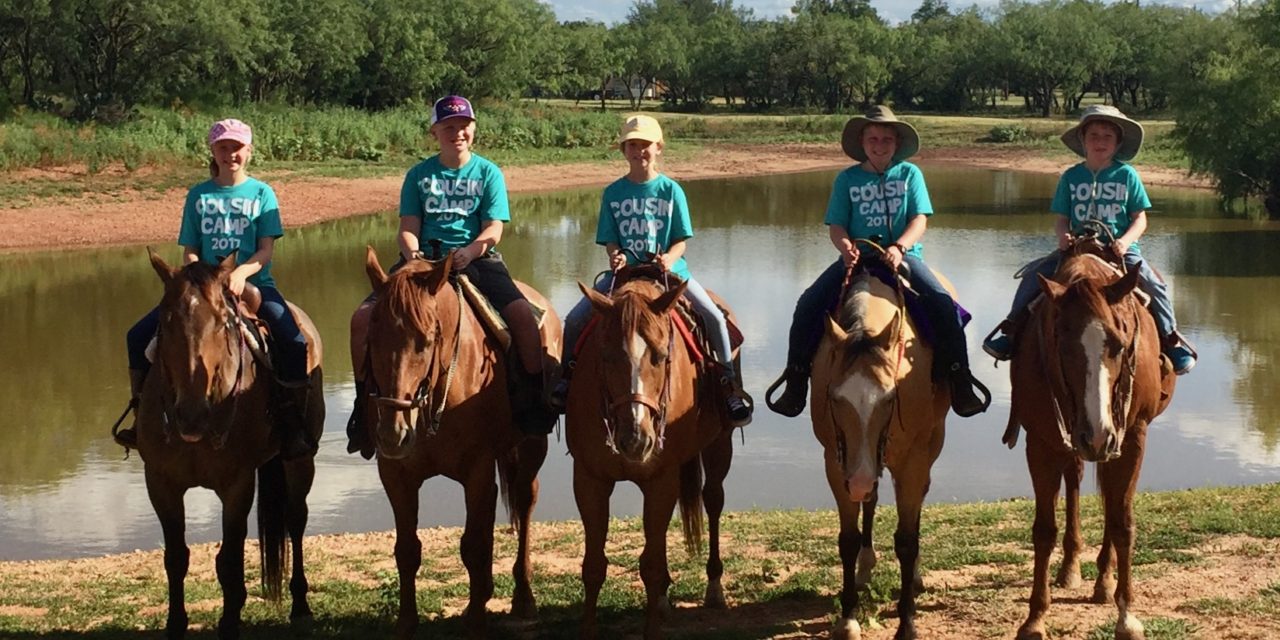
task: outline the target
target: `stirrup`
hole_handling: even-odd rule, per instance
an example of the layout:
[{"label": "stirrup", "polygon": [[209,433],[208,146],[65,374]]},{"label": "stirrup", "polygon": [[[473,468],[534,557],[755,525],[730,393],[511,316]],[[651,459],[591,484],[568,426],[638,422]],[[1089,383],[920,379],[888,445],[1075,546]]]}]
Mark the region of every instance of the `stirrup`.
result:
[{"label": "stirrup", "polygon": [[121,415],[112,426],[110,430],[110,434],[113,440],[121,446],[125,447],[127,453],[129,449],[136,445],[136,430],[134,443],[131,445],[121,441],[119,434],[121,425],[128,415],[132,412],[136,412],[140,404],[140,398],[136,396],[130,399]]}]

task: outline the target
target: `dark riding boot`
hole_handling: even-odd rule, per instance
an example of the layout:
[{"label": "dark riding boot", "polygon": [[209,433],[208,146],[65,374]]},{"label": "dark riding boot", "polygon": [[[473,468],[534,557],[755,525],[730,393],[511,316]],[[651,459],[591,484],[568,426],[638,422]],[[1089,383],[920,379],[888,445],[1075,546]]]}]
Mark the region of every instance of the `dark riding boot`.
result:
[{"label": "dark riding boot", "polygon": [[[807,403],[808,390],[810,373],[810,367],[805,365],[789,365],[768,390],[766,394],[766,403],[771,410],[786,417],[796,417],[803,411]],[[784,382],[786,386],[781,396],[775,401],[770,399],[774,390]]]},{"label": "dark riding boot", "polygon": [[549,407],[559,415],[565,414],[567,405],[567,395],[569,391],[570,381],[573,368],[575,363],[570,360],[563,368],[561,374],[557,379],[549,395],[547,400]]},{"label": "dark riding boot", "polygon": [[547,401],[543,372],[529,373],[520,368],[515,375],[517,380],[511,395],[512,418],[522,433],[533,436],[545,436],[553,430],[559,415]]},{"label": "dark riding boot", "polygon": [[306,416],[310,386],[308,381],[277,381],[278,394],[274,422],[281,438],[280,455],[283,460],[292,460],[314,455],[318,449],[318,445],[307,432],[307,423]]},{"label": "dark riding boot", "polygon": [[[992,399],[989,390],[979,381],[974,377],[968,368],[957,363],[952,365],[947,377],[951,392],[951,403],[952,409],[959,417],[969,417],[986,411]],[[985,398],[980,398],[975,391],[975,385],[980,389]]]},{"label": "dark riding boot", "polygon": [[347,453],[359,452],[362,457],[367,460],[372,458],[375,448],[371,441],[366,423],[367,415],[366,407],[367,399],[364,380],[355,380],[356,392],[352,411],[346,426],[346,434],[348,438]]},{"label": "dark riding boot", "polygon": [[[117,422],[112,431],[112,436],[115,442],[126,449],[137,448],[137,436],[136,425],[137,415],[143,383],[146,375],[144,371],[133,369],[128,371],[130,381],[131,397],[125,412]],[[133,413],[134,420],[129,427],[122,429],[116,429],[128,413]]]},{"label": "dark riding boot", "polygon": [[732,369],[727,366],[717,362],[713,362],[711,367],[717,378],[725,404],[727,414],[731,427],[743,427],[751,423],[753,414],[753,402],[737,382],[737,377]]}]

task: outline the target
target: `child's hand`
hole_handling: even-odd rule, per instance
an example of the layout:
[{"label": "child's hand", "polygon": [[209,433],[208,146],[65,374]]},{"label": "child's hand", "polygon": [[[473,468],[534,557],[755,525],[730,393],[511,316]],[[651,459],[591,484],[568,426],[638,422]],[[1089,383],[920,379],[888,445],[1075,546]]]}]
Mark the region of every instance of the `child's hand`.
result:
[{"label": "child's hand", "polygon": [[1069,247],[1073,240],[1073,239],[1070,233],[1065,233],[1058,236],[1058,247],[1059,251],[1065,251]]},{"label": "child's hand", "polygon": [[228,288],[234,296],[238,297],[243,294],[246,284],[247,276],[237,271],[232,271],[228,280]]},{"label": "child's hand", "polygon": [[882,254],[885,263],[889,265],[893,271],[897,271],[904,258],[904,251],[901,245],[895,243],[887,247]]},{"label": "child's hand", "polygon": [[479,257],[479,250],[473,243],[453,251],[452,264],[452,271],[460,271],[466,268],[475,259]]},{"label": "child's hand", "polygon": [[841,252],[841,256],[846,267],[850,267],[856,264],[860,257],[860,252],[853,243],[849,243],[846,247],[842,248]]},{"label": "child's hand", "polygon": [[1122,238],[1118,238],[1112,243],[1111,248],[1114,253],[1117,257],[1123,257],[1126,253],[1131,244],[1131,243]]},{"label": "child's hand", "polygon": [[668,253],[663,253],[656,256],[656,260],[659,265],[661,265],[664,271],[671,271],[675,263],[679,259],[673,257]]},{"label": "child's hand", "polygon": [[609,256],[610,269],[615,272],[625,266],[627,262],[624,254],[622,250],[617,250],[610,253]]}]

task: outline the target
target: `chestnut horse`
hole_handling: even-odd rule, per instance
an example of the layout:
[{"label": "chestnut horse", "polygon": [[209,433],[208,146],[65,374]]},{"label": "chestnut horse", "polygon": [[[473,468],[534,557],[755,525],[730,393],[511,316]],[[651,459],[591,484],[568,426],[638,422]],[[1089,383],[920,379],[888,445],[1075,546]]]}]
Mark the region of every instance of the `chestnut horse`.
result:
[{"label": "chestnut horse", "polygon": [[[949,385],[931,380],[933,349],[921,339],[906,310],[901,286],[890,286],[861,266],[852,273],[840,311],[839,323],[830,317],[813,364],[811,402],[814,434],[823,446],[826,477],[837,504],[840,522],[839,547],[843,570],[840,619],[832,631],[832,638],[857,639],[862,634],[856,618],[860,589],[868,583],[876,560],[871,538],[879,477],[886,466],[892,474],[899,518],[893,541],[901,572],[898,639],[914,639],[915,595],[923,589],[918,562],[921,509],[930,484],[930,469],[942,450],[950,397]],[[858,515],[862,512],[863,528],[859,532]],[[949,292],[951,285],[939,275]]]},{"label": "chestnut horse", "polygon": [[[1066,530],[1063,537],[1063,558],[1055,583],[1069,589],[1080,583],[1079,559],[1082,544],[1079,519],[1079,492],[1084,460],[1095,462],[1104,515],[1104,530],[1093,600],[1101,604],[1113,599],[1119,612],[1115,633],[1117,639],[1143,639],[1142,623],[1132,614],[1131,567],[1135,543],[1132,504],[1144,453],[1147,426],[1166,408],[1173,393],[1175,378],[1170,365],[1162,359],[1154,320],[1135,291],[1139,274],[1136,269],[1125,274],[1093,253],[1099,249],[1094,239],[1082,238],[1069,249],[1053,279],[1039,278],[1044,293],[1023,330],[1010,367],[1012,390],[1010,422],[1004,440],[1012,448],[1016,442],[1019,425],[1027,431],[1026,456],[1036,498],[1036,513],[1033,529],[1035,564],[1029,616],[1017,632],[1020,639],[1045,638],[1044,618],[1050,603],[1049,564],[1057,532],[1055,513],[1060,486],[1066,485]],[[1114,565],[1119,580],[1110,574]]]},{"label": "chestnut horse", "polygon": [[[393,511],[396,530],[395,556],[399,577],[399,606],[396,635],[411,638],[418,624],[415,577],[421,564],[421,544],[417,536],[419,491],[426,478],[442,475],[463,484],[467,517],[461,543],[461,557],[470,579],[470,601],[463,615],[469,634],[477,638],[485,634],[486,603],[493,597],[493,550],[497,487],[493,476],[496,467],[519,544],[513,570],[515,585],[511,611],[522,618],[536,616],[536,605],[530,584],[529,527],[538,492],[537,474],[547,453],[547,436],[526,436],[515,426],[508,398],[506,355],[485,330],[450,278],[452,255],[439,263],[413,259],[390,276],[383,271],[371,246],[367,251],[366,270],[377,298],[369,320],[366,379],[370,398],[367,421],[376,446],[379,475]],[[524,296],[548,311],[541,326],[546,371],[557,365],[562,328],[548,301],[529,286],[516,282]]]},{"label": "chestnut horse", "polygon": [[[183,637],[189,620],[184,606],[184,580],[189,566],[189,550],[185,543],[184,494],[192,487],[212,488],[223,504],[223,538],[215,566],[223,594],[223,612],[217,628],[220,638],[237,638],[247,591],[244,582],[244,552],[248,515],[253,504],[255,470],[259,481],[258,518],[264,594],[270,599],[279,601],[286,557],[284,542],[286,531],[292,542],[291,619],[310,617],[302,545],[308,514],[306,499],[315,475],[312,455],[285,462],[279,458],[280,436],[269,420],[274,381],[260,350],[246,337],[247,325],[227,287],[235,257],[229,257],[216,266],[197,261],[176,270],[151,251],[151,265],[164,283],[156,345],[156,362],[145,381],[137,416],[138,450],[142,458],[148,494],[162,526],[164,541],[164,564],[168,580],[167,636]],[[304,425],[313,440],[318,441],[323,429],[322,350],[318,332],[304,312],[289,305],[307,340],[310,381]]]},{"label": "chestnut horse", "polygon": [[647,597],[644,638],[662,638],[661,622],[669,605],[666,592],[672,581],[668,572],[666,535],[675,504],[680,502],[686,548],[696,554],[701,546],[703,503],[709,518],[710,551],[706,567],[708,582],[705,605],[719,609],[725,606],[719,545],[719,520],[724,502],[723,482],[732,461],[731,425],[720,401],[715,376],[699,372],[670,315],[685,290],[685,282],[666,290],[651,279],[627,278],[644,267],[622,269],[611,297],[579,284],[593,306],[597,318],[594,329],[584,337],[566,407],[566,440],[574,461],[574,492],[585,532],[585,553],[582,569],[585,599],[581,636],[597,638],[597,601],[606,576],[607,560],[605,553],[610,497],[617,481],[633,481],[643,493],[644,548],[640,558],[640,571]]}]

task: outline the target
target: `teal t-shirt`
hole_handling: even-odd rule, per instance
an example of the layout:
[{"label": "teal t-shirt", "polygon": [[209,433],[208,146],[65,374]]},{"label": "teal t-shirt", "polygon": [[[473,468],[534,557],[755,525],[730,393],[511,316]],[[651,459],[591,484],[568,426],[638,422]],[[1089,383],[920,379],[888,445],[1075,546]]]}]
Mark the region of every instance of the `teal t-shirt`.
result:
[{"label": "teal t-shirt", "polygon": [[[640,261],[632,252],[642,255],[646,252],[665,253],[674,242],[692,237],[693,232],[686,196],[677,182],[662,174],[640,185],[624,176],[606,187],[603,193],[595,242],[601,245],[616,243],[626,251],[628,265]],[[673,265],[671,272],[687,280],[690,275],[686,260],[682,257]]]},{"label": "teal t-shirt", "polygon": [[510,221],[510,211],[504,175],[494,163],[473,153],[470,160],[457,170],[441,164],[438,155],[425,160],[407,171],[400,195],[400,216],[420,216],[422,223],[420,238],[424,240],[438,239],[446,250],[467,246],[478,236],[484,223],[490,221]]},{"label": "teal t-shirt", "polygon": [[[236,250],[237,264],[243,264],[256,252],[259,239],[267,237],[277,238],[283,235],[277,198],[270,186],[254,178],[249,178],[244,182],[236,186],[223,187],[210,180],[193,187],[188,193],[184,207],[178,243],[185,246],[198,247],[201,260],[213,264]],[[269,262],[247,280],[258,286],[275,287]]]},{"label": "teal t-shirt", "polygon": [[[919,215],[933,215],[932,207],[922,172],[914,165],[903,160],[893,164],[882,174],[874,173],[858,163],[836,175],[824,220],[827,225],[841,225],[852,239],[869,239],[879,235],[881,245],[886,246],[897,241],[911,219]],[[918,242],[907,250],[912,255],[922,258],[923,244]]]},{"label": "teal t-shirt", "polygon": [[[1136,214],[1150,208],[1151,204],[1137,171],[1125,163],[1116,161],[1095,174],[1082,163],[1076,164],[1065,171],[1061,177],[1051,205],[1051,211],[1068,218],[1072,230],[1078,230],[1084,221],[1092,219],[1105,223],[1116,237],[1123,235],[1130,227]],[[1141,253],[1137,241],[1131,245],[1131,252]]]}]

